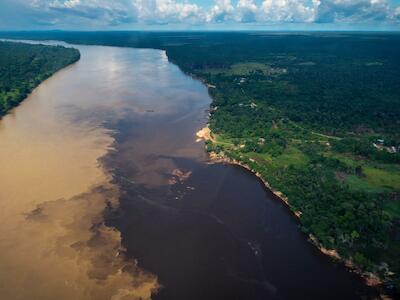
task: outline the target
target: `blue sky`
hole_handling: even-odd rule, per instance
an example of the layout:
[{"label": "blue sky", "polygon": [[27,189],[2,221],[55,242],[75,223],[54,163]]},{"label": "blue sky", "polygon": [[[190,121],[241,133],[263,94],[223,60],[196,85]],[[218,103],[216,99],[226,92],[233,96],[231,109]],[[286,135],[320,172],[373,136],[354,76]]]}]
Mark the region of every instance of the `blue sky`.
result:
[{"label": "blue sky", "polygon": [[157,30],[183,30],[187,29],[200,30],[238,30],[242,29],[255,30],[400,30],[400,0],[0,0],[0,30],[70,29],[75,30],[136,30],[140,29]]}]

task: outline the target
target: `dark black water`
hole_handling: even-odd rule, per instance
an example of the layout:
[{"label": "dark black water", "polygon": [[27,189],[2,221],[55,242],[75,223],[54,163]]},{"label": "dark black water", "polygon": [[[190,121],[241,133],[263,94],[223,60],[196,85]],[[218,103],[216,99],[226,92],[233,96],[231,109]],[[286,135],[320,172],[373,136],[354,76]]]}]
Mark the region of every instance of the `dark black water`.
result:
[{"label": "dark black water", "polygon": [[299,231],[297,221],[288,213],[288,209],[278,200],[274,198],[252,174],[238,167],[223,165],[209,165],[183,160],[176,161],[180,167],[194,170],[192,176],[184,183],[169,189],[150,189],[132,184],[122,184],[125,193],[121,200],[121,207],[113,222],[122,233],[123,244],[127,246],[129,256],[138,259],[140,266],[159,276],[160,282],[164,287],[154,299],[358,299],[367,292],[360,279],[318,252]]},{"label": "dark black water", "polygon": [[[108,216],[109,224],[118,228],[122,235],[122,241],[130,258],[136,259],[141,267],[157,276],[162,287],[153,299],[357,299],[368,292],[361,279],[319,252],[300,231],[298,222],[289,212],[286,206],[269,193],[257,178],[247,171],[235,166],[207,163],[203,143],[195,143],[195,132],[206,123],[206,109],[211,101],[205,88],[197,82],[181,73],[174,65],[166,64],[161,76],[170,83],[160,85],[158,67],[159,61],[149,58],[145,52],[136,66],[138,72],[130,75],[135,82],[141,82],[145,76],[155,79],[140,85],[141,92],[158,96],[152,100],[152,110],[144,115],[131,114],[108,126],[116,131],[114,152],[105,157],[105,165],[113,172],[115,181],[122,190],[119,209]],[[166,108],[165,113],[155,114],[159,106]],[[145,71],[139,67],[146,60]],[[134,104],[138,99],[129,99]]]}]

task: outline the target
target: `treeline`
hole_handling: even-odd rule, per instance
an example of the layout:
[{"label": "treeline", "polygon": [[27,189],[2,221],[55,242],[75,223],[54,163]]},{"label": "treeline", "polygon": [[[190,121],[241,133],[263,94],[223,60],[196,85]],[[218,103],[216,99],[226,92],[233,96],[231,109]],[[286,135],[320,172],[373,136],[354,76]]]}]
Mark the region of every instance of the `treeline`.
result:
[{"label": "treeline", "polygon": [[29,44],[8,42],[0,42],[0,117],[6,113],[10,109],[19,104],[36,86],[56,72],[66,66],[78,60],[80,57],[79,50],[57,46],[33,45]]}]

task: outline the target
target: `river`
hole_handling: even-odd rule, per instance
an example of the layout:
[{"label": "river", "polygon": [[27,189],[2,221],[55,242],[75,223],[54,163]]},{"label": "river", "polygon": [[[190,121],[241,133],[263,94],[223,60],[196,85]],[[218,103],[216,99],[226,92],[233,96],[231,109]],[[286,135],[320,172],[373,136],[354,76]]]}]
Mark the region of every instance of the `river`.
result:
[{"label": "river", "polygon": [[318,252],[300,231],[298,223],[283,203],[273,197],[256,177],[240,167],[209,163],[202,141],[197,143],[195,134],[207,121],[207,109],[211,100],[204,85],[182,73],[177,66],[169,63],[165,52],[158,50],[76,45],[81,53],[81,60],[59,72],[44,82],[19,106],[0,120],[0,299],[122,299],[357,299],[369,292],[359,277]]}]

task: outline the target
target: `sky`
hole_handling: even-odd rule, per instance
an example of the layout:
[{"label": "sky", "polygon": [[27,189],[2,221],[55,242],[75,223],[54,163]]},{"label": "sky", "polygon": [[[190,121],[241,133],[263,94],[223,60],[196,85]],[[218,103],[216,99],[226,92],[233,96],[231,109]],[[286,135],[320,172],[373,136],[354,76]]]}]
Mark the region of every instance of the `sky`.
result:
[{"label": "sky", "polygon": [[0,30],[51,30],[55,29],[70,30],[393,30],[400,30],[400,0],[0,0]]}]

